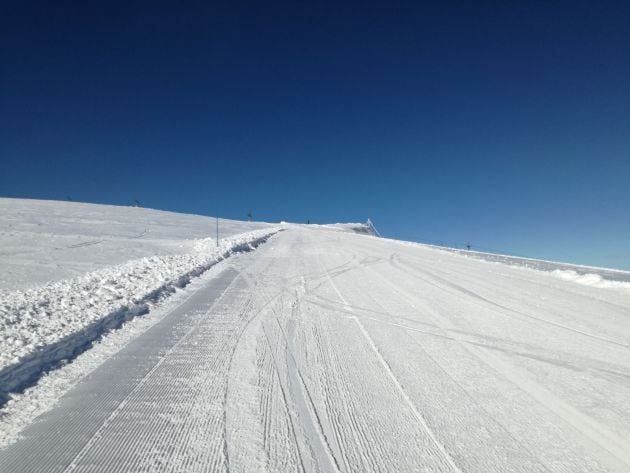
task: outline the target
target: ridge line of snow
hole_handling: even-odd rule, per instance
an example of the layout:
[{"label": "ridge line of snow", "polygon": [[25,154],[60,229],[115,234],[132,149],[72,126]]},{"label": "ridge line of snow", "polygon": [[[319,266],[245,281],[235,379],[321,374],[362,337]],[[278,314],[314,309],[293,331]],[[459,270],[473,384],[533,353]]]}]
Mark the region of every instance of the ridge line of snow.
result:
[{"label": "ridge line of snow", "polygon": [[551,271],[551,274],[555,277],[567,281],[587,286],[599,288],[618,288],[630,290],[630,283],[623,281],[617,281],[605,278],[596,273],[579,273],[576,271],[569,269],[556,269]]},{"label": "ridge line of snow", "polygon": [[462,255],[479,256],[482,261],[484,256],[508,258],[516,260],[520,260],[537,263],[546,263],[581,269],[597,270],[623,274],[626,275],[630,274],[630,271],[622,269],[567,262],[558,261],[540,258],[515,255],[500,252],[494,253],[488,251],[468,250],[461,248],[443,246],[427,243],[404,240],[389,239],[389,240],[399,242],[428,247],[439,250]]},{"label": "ridge line of snow", "polygon": [[79,277],[50,283],[38,288],[22,291],[0,292],[0,406],[8,400],[9,393],[22,390],[35,383],[42,374],[69,359],[74,359],[105,333],[120,326],[137,315],[147,314],[150,304],[162,300],[232,254],[253,250],[281,229],[269,229],[250,232],[223,239],[218,248],[212,248],[216,241],[210,239],[199,241],[195,250],[186,254],[144,258],[90,273]]},{"label": "ridge line of snow", "polygon": [[[630,290],[630,271],[612,268],[599,267],[532,258],[459,249],[439,246],[425,243],[387,238],[387,241],[406,246],[426,248],[487,263],[498,264],[513,268],[531,270],[546,273],[556,278],[575,283],[596,288]],[[619,275],[620,280],[611,278],[612,274]]]}]

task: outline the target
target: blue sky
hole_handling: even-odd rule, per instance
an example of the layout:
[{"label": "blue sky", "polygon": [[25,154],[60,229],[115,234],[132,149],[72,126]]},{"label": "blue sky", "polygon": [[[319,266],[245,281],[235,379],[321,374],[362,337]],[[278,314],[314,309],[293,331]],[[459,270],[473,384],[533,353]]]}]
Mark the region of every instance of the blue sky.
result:
[{"label": "blue sky", "polygon": [[243,219],[251,209],[256,219],[325,222],[373,219],[384,236],[472,247],[543,258],[630,269],[630,2],[289,2],[33,2],[25,1],[0,6],[0,157],[0,195],[122,204],[138,199],[148,207]]}]

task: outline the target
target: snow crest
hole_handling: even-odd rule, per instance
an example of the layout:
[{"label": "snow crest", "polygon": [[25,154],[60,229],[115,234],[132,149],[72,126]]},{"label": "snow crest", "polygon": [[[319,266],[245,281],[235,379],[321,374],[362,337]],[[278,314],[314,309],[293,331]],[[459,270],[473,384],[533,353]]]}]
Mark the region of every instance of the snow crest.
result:
[{"label": "snow crest", "polygon": [[618,288],[630,290],[630,283],[619,281],[613,281],[605,279],[600,275],[591,273],[581,274],[572,270],[558,270],[551,271],[551,275],[563,280],[577,283],[582,285],[600,288]]},{"label": "snow crest", "polygon": [[[188,254],[146,257],[86,274],[75,278],[54,282],[32,289],[0,292],[0,380],[11,365],[31,363],[33,358],[52,346],[86,331],[96,332],[84,337],[78,343],[89,343],[113,324],[119,325],[129,318],[148,311],[148,304],[161,299],[189,282],[191,278],[197,276],[234,252],[245,251],[261,243],[278,230],[258,230],[221,240],[219,247],[213,239],[197,240]],[[59,361],[75,350],[75,346],[64,346]],[[76,339],[71,345],[77,345]]]}]

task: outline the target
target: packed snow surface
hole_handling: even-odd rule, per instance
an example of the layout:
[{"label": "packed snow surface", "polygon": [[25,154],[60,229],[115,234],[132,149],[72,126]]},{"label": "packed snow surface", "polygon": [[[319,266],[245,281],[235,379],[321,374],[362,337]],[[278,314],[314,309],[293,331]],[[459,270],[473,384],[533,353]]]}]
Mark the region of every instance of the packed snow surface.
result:
[{"label": "packed snow surface", "polygon": [[0,451],[0,472],[252,472],[578,472],[630,472],[630,292],[625,284],[607,285],[598,280],[484,260],[421,245],[412,245],[360,234],[353,228],[287,224],[255,250],[231,255],[147,315],[135,318],[67,365],[50,373],[39,385],[10,402],[0,423],[6,447]]}]

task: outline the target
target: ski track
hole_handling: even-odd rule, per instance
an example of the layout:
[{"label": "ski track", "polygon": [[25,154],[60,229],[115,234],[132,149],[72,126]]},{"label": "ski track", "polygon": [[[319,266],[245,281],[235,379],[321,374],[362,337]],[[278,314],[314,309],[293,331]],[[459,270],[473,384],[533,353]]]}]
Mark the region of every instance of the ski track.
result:
[{"label": "ski track", "polygon": [[1,472],[291,472],[306,473],[417,472],[616,473],[630,471],[630,299],[627,292],[576,285],[527,270],[494,264],[436,250],[403,245],[334,229],[294,226],[250,253],[236,255],[179,305],[67,391],[52,408],[26,427],[18,440],[0,451]]}]

